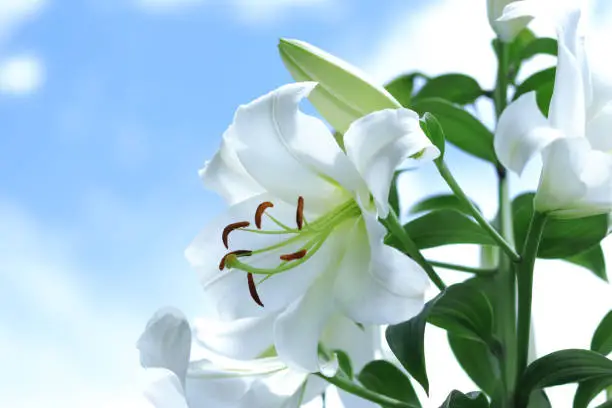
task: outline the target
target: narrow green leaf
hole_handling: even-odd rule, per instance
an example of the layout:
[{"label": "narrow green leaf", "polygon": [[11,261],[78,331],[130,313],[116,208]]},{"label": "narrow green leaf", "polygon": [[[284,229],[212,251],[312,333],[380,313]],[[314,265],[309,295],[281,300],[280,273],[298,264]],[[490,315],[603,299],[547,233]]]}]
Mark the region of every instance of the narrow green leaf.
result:
[{"label": "narrow green leaf", "polygon": [[[469,208],[464,201],[458,198],[457,196],[448,194],[450,195],[440,195],[428,197],[421,201],[414,204],[410,211],[413,214],[435,210],[454,210],[466,214],[470,214]],[[473,203],[478,209],[477,204]]]},{"label": "narrow green leaf", "polygon": [[471,392],[467,394],[463,394],[461,391],[453,390],[449,395],[440,408],[489,408],[489,403],[485,395],[479,392]]},{"label": "narrow green leaf", "polygon": [[440,151],[440,156],[435,160],[442,160],[445,150],[445,135],[443,130],[439,122],[433,114],[426,112],[420,120],[421,126],[423,130],[426,135],[431,141]]},{"label": "narrow green leaf", "polygon": [[536,101],[539,108],[542,113],[545,117],[548,117],[549,109],[554,88],[554,81],[542,84],[536,91]]},{"label": "narrow green leaf", "polygon": [[[568,258],[588,250],[599,243],[607,235],[608,227],[608,215],[598,215],[577,219],[549,219],[544,230],[537,257],[553,259]],[[527,193],[515,198],[512,204],[514,219],[514,230],[517,248],[522,248],[531,217],[533,213],[533,193]]]},{"label": "narrow green leaf", "polygon": [[598,326],[593,336],[591,344],[591,350],[599,353],[605,355],[612,353],[612,311],[610,311],[602,320]]},{"label": "narrow green leaf", "polygon": [[578,254],[565,258],[565,261],[581,266],[591,271],[598,277],[607,282],[608,281],[606,269],[605,259],[601,245],[596,245],[591,248]]},{"label": "narrow green leaf", "polygon": [[546,55],[557,56],[557,40],[553,38],[543,37],[541,38],[537,38],[532,41],[525,46],[522,50],[520,56],[521,60],[526,60],[541,54]]},{"label": "narrow green leaf", "polygon": [[420,77],[423,78],[428,78],[425,75],[417,72],[400,76],[392,80],[392,81],[385,85],[386,90],[398,101],[399,101],[402,106],[406,107],[410,107],[412,95],[414,87],[414,80]]},{"label": "narrow green leaf", "polygon": [[568,349],[555,352],[547,355],[533,362],[527,369],[520,380],[517,389],[517,405],[522,406],[528,401],[532,391],[547,387],[571,383],[605,378],[612,379],[612,361],[598,353],[592,351],[576,349]]},{"label": "narrow green leaf", "polygon": [[429,393],[429,384],[426,367],[424,349],[424,341],[425,329],[428,315],[436,300],[440,295],[427,303],[419,314],[407,321],[396,325],[392,325],[387,328],[385,334],[386,339],[391,350],[402,365],[421,385],[427,394]]},{"label": "narrow green leaf", "polygon": [[554,83],[556,69],[555,67],[551,67],[535,73],[526,79],[519,85],[517,86],[516,91],[513,98],[514,100],[518,99],[521,95],[533,91],[537,91],[541,87],[550,83]]},{"label": "narrow green leaf", "polygon": [[[450,210],[439,210],[430,212],[405,224],[404,228],[413,240],[419,249],[423,249],[445,245],[456,244],[469,244],[496,245],[495,241],[475,222],[465,215],[456,211]],[[401,244],[394,236],[387,236],[386,243],[397,248],[401,248]]]},{"label": "narrow green leaf", "polygon": [[400,208],[399,197],[399,193],[397,183],[399,177],[402,172],[400,171],[396,171],[393,176],[389,192],[389,196],[388,201],[390,206],[396,214],[401,214]]},{"label": "narrow green leaf", "polygon": [[612,384],[612,377],[611,376],[607,377],[603,377],[591,379],[580,383],[577,389],[574,397],[573,408],[586,408],[593,399],[601,392],[605,390],[605,388]]},{"label": "narrow green leaf", "polygon": [[481,342],[459,337],[449,333],[448,336],[449,345],[461,367],[477,386],[489,395],[493,395],[500,382],[500,373],[497,361],[487,346]]},{"label": "narrow green leaf", "polygon": [[333,350],[336,356],[338,362],[339,368],[342,373],[346,375],[346,377],[352,380],[354,375],[352,365],[350,358],[347,353],[342,350],[335,349],[337,350]]},{"label": "narrow green leaf", "polygon": [[536,390],[531,394],[527,408],[552,408],[550,401],[544,391],[545,390]]},{"label": "narrow green leaf", "polygon": [[[517,72],[523,60],[522,55],[526,47],[536,39],[535,35],[530,29],[526,28],[519,32],[516,36],[512,42],[509,46],[509,52],[511,67]],[[495,39],[493,42],[493,47],[499,59],[499,40]]]},{"label": "narrow green leaf", "polygon": [[445,74],[428,80],[413,98],[413,101],[428,98],[436,97],[441,98],[453,103],[464,105],[472,103],[483,94],[483,90],[475,79],[467,75],[454,73],[452,74]]},{"label": "narrow green leaf", "polygon": [[409,379],[401,370],[391,363],[385,360],[377,360],[369,362],[356,377],[363,386],[377,393],[420,407],[421,405],[414,389]]},{"label": "narrow green leaf", "polygon": [[446,139],[451,143],[468,153],[485,160],[493,163],[497,162],[493,147],[493,134],[481,122],[468,112],[460,107],[440,98],[424,98],[413,102],[411,107],[422,116],[426,111],[434,114],[445,132]]}]

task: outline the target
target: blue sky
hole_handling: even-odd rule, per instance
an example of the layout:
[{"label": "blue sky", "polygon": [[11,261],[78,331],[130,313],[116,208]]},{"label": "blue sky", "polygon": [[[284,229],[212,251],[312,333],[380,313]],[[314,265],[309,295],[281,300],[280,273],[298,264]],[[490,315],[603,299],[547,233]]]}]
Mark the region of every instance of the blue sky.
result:
[{"label": "blue sky", "polygon": [[[133,345],[152,311],[168,303],[181,308],[193,318],[198,314],[199,290],[196,277],[183,258],[183,250],[205,222],[223,209],[221,200],[203,189],[196,172],[213,153],[237,106],[291,80],[277,54],[276,44],[280,36],[304,39],[360,66],[381,83],[404,71],[417,68],[433,74],[448,71],[469,72],[487,86],[493,78],[493,63],[483,0],[391,1],[383,2],[336,0],[263,1],[256,7],[248,0],[209,1],[203,0],[0,0],[0,323],[0,361],[12,368],[0,374],[0,407],[61,407],[106,406],[114,398],[133,389],[139,363]],[[493,215],[493,172],[482,163],[454,152],[450,161],[467,190]],[[410,201],[444,187],[429,167],[417,176],[403,179]],[[589,290],[605,294],[610,290],[584,274]],[[533,180],[520,181],[516,190],[533,186]],[[439,385],[440,396],[448,385]],[[454,34],[445,36],[440,27]],[[456,381],[470,387],[464,378]]]}]

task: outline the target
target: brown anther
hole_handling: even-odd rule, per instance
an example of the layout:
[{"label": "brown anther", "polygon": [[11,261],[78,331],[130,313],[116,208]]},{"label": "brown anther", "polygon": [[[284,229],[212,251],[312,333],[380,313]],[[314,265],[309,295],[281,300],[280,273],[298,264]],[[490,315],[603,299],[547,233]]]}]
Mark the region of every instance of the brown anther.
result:
[{"label": "brown anther", "polygon": [[280,259],[284,261],[288,261],[297,260],[302,258],[306,255],[307,251],[306,249],[302,249],[302,250],[289,254],[280,255]]},{"label": "brown anther", "polygon": [[256,285],[254,281],[253,273],[249,273],[248,272],[247,277],[249,292],[252,298],[259,306],[264,307],[264,306],[257,292]]},{"label": "brown anther", "polygon": [[246,256],[250,256],[253,252],[249,250],[237,250],[228,253],[222,257],[222,258],[219,265],[219,270],[223,270],[225,268],[228,257],[232,256],[237,257]]},{"label": "brown anther", "polygon": [[301,195],[300,197],[299,195],[298,200],[296,215],[296,223],[299,230],[301,230],[303,225],[303,215],[304,203],[304,199]]},{"label": "brown anther", "polygon": [[222,239],[223,243],[227,250],[229,247],[228,242],[229,234],[236,229],[248,227],[251,224],[247,221],[240,221],[242,222],[238,222],[227,225],[223,230],[222,235]]},{"label": "brown anther", "polygon": [[257,228],[261,230],[261,227],[262,217],[266,209],[269,208],[274,207],[273,203],[266,201],[267,202],[262,202],[257,208],[255,215],[255,223]]}]

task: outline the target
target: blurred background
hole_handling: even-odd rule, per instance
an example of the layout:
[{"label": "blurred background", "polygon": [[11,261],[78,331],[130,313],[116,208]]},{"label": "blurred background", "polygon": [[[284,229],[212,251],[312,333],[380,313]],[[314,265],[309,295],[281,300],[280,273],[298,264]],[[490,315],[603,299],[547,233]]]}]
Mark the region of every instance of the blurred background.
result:
[{"label": "blurred background", "polygon": [[[0,365],[0,407],[114,407],[138,387],[139,365],[135,342],[151,314],[161,305],[179,306],[191,319],[199,315],[200,291],[196,276],[183,258],[183,250],[201,227],[224,208],[220,199],[202,187],[196,171],[214,154],[237,106],[292,80],[276,54],[279,36],[306,40],[356,65],[381,84],[403,72],[417,69],[429,74],[460,72],[475,76],[485,88],[493,85],[496,64],[489,42],[494,37],[486,19],[486,0],[388,0],[384,2],[331,0],[0,0]],[[537,353],[542,354],[564,347],[588,347],[593,330],[612,305],[612,290],[586,270],[559,262],[538,263],[534,309]],[[473,386],[454,362],[441,332],[432,327],[428,332],[428,360],[432,393],[431,406],[438,406],[451,389],[473,391]],[[465,189],[491,217],[496,211],[494,171],[487,164],[451,149],[448,163]],[[601,0],[590,4],[592,43],[599,66],[612,75],[607,44],[612,38],[612,2]],[[404,207],[426,195],[447,190],[432,166],[401,177]],[[431,250],[429,256],[469,264],[477,263],[478,251],[470,246]],[[513,193],[535,188],[538,171],[537,161],[522,179],[513,179]],[[555,408],[571,407],[571,386],[549,391]],[[475,109],[490,125],[493,109],[483,102]],[[553,58],[532,61],[531,71],[555,63]],[[467,277],[454,271],[443,274],[450,283]],[[554,35],[549,26],[531,25],[538,34]],[[610,262],[611,244],[603,244]]]}]

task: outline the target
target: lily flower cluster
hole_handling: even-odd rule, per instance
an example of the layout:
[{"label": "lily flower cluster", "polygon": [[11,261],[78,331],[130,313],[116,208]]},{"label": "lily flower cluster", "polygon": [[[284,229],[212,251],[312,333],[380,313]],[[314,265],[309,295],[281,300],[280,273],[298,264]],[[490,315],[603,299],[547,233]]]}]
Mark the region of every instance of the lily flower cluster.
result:
[{"label": "lily flower cluster", "polygon": [[[157,408],[296,408],[323,393],[330,383],[341,386],[340,397],[351,406],[413,406],[354,386],[351,377],[382,353],[381,328],[391,325],[386,338],[403,367],[427,389],[417,358],[405,357],[416,350],[398,349],[397,329],[406,336],[420,326],[421,354],[426,320],[460,336],[476,337],[499,356],[518,354],[518,361],[499,365],[519,368],[499,380],[520,378],[526,359],[530,323],[531,280],[545,219],[575,219],[612,212],[612,139],[608,134],[612,126],[612,92],[599,85],[589,66],[578,26],[580,11],[570,10],[558,22],[558,62],[548,117],[542,115],[534,92],[526,92],[507,106],[507,62],[500,56],[500,77],[494,95],[500,115],[489,155],[501,178],[507,169],[521,173],[532,156],[542,155],[543,169],[531,211],[534,215],[523,253],[516,253],[511,237],[489,223],[456,184],[444,162],[444,131],[451,136],[458,121],[439,121],[419,107],[419,99],[409,103],[369,80],[356,68],[305,42],[282,39],[279,47],[281,58],[297,82],[282,86],[238,108],[215,153],[198,173],[205,187],[225,199],[227,210],[207,224],[185,251],[186,258],[198,274],[203,289],[202,316],[192,324],[179,310],[162,308],[150,320],[138,343],[142,366],[155,377],[145,395],[150,405]],[[434,270],[411,239],[408,229],[400,224],[390,202],[396,174],[405,162],[433,162],[462,204],[462,226],[479,229],[478,244],[499,246],[501,260],[492,273],[511,277],[507,288],[495,294],[514,318],[514,262],[518,271],[518,334],[512,340],[516,321],[506,321],[507,333],[484,333],[499,325],[464,312],[458,304],[481,301],[486,290],[448,290]],[[533,0],[512,1],[488,0],[489,18],[501,50],[509,46],[543,8]],[[335,130],[335,135],[322,120],[299,110],[306,97]],[[508,407],[512,385],[505,384],[488,396],[501,399],[499,406]],[[487,147],[465,145],[466,135],[449,141],[470,153]],[[430,279],[442,292],[424,308]],[[498,309],[498,298],[485,299],[484,315]],[[456,115],[468,115],[462,108],[442,101]],[[518,353],[498,353],[501,347],[518,346]],[[445,268],[481,272],[471,268],[442,264]],[[436,304],[455,304],[457,309],[435,309]],[[471,294],[458,302],[457,293]],[[344,390],[366,398],[358,400]],[[435,109],[438,99],[426,105]],[[499,206],[511,208],[508,199]]]}]

